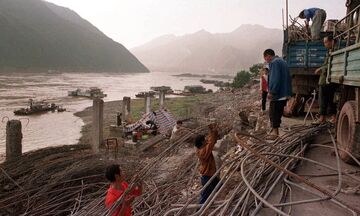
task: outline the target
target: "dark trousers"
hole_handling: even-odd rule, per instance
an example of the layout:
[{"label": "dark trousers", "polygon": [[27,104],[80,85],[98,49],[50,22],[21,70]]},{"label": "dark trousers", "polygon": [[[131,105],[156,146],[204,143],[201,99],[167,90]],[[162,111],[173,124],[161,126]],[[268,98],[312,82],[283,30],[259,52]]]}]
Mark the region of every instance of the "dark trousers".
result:
[{"label": "dark trousers", "polygon": [[319,95],[320,111],[320,115],[327,115],[329,108],[329,113],[330,115],[334,115],[337,113],[337,109],[336,104],[332,101],[334,101],[335,87],[333,84],[326,84],[328,85],[323,85],[319,86]]},{"label": "dark trousers", "polygon": [[[219,177],[215,177],[212,181],[201,193],[200,204],[204,204],[212,192],[214,190],[216,186],[219,182],[220,181]],[[203,187],[206,185],[209,180],[210,180],[211,176],[201,176],[201,183]]]},{"label": "dark trousers", "polygon": [[287,100],[283,100],[279,101],[275,100],[272,100],[270,103],[269,115],[272,128],[279,128],[281,123],[281,119],[284,111],[284,107],[286,106]]},{"label": "dark trousers", "polygon": [[266,104],[268,92],[264,91],[262,91],[262,111],[265,111],[266,109]]}]

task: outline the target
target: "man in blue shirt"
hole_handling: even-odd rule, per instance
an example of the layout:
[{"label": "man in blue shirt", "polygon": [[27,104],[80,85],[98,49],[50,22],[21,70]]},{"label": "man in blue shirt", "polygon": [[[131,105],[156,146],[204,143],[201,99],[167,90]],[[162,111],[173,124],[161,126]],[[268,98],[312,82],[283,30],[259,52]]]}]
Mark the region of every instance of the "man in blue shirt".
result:
[{"label": "man in blue shirt", "polygon": [[305,22],[307,29],[309,26],[310,19],[312,21],[311,30],[312,41],[313,40],[319,40],[320,38],[320,33],[323,25],[326,19],[326,15],[327,17],[325,10],[317,8],[308,8],[310,9],[305,9],[299,13],[299,18],[304,19],[306,19]]},{"label": "man in blue shirt", "polygon": [[286,106],[288,98],[292,97],[292,90],[291,77],[289,69],[286,62],[278,56],[275,56],[275,52],[271,49],[264,50],[264,57],[265,61],[269,64],[269,76],[268,81],[270,102],[269,115],[272,129],[267,139],[271,140],[275,140],[279,135],[279,128],[281,123],[281,119],[284,111],[284,107]]}]

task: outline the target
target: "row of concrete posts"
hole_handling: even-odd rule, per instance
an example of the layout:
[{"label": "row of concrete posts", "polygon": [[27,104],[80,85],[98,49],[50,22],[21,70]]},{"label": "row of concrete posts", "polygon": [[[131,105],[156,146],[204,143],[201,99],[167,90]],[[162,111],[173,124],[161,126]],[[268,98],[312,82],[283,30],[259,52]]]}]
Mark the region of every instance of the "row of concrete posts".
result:
[{"label": "row of concrete posts", "polygon": [[[23,139],[22,130],[22,125],[20,120],[8,120],[6,127],[6,160],[12,160],[17,158],[22,155],[22,137]],[[95,152],[99,152],[99,147],[103,141],[103,135],[104,101],[101,99],[94,99],[93,102],[93,121],[92,126],[93,134],[92,141],[92,147]],[[124,97],[122,107],[122,115],[125,121],[129,119],[131,112],[131,97]],[[145,112],[147,113],[151,111],[151,98],[150,94],[146,94],[145,99]],[[165,97],[166,91],[160,91],[159,98],[160,107],[162,108],[164,107]]]},{"label": "row of concrete posts", "polygon": [[[103,134],[103,109],[104,103],[102,99],[97,99],[93,100],[93,124],[92,128],[93,132],[93,136],[92,147],[95,152],[99,152],[99,148],[102,143],[104,139]],[[129,97],[123,97],[122,106],[122,116],[125,121],[129,120],[129,118],[131,114],[131,98]],[[148,93],[146,93],[144,98],[145,106],[145,112],[147,113],[151,112],[151,95]],[[159,102],[160,108],[163,108],[164,106],[166,92],[164,91],[160,91],[159,96]]]}]

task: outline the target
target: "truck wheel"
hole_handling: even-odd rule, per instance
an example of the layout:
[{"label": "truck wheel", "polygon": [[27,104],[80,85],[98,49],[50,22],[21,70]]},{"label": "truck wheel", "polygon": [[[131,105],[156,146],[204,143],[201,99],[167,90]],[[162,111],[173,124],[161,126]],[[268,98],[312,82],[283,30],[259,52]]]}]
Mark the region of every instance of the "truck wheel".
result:
[{"label": "truck wheel", "polygon": [[[347,101],[342,108],[338,119],[337,128],[337,141],[340,148],[345,150],[349,152],[357,158],[360,158],[360,125],[356,123],[356,105],[355,101]],[[340,158],[347,163],[354,163],[353,159],[346,153],[342,151],[339,151]]]}]

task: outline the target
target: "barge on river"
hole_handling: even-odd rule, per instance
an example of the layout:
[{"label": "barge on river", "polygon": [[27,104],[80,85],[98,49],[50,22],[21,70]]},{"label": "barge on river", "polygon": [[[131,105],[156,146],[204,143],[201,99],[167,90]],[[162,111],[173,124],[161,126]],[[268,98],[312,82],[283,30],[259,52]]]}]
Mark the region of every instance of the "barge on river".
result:
[{"label": "barge on river", "polygon": [[[49,103],[44,101],[34,101],[33,99],[29,99],[29,107],[18,109],[14,111],[14,114],[17,115],[23,115],[23,116],[35,114],[45,113],[46,112],[59,110],[57,109],[60,107],[53,103]],[[66,109],[61,107],[60,113],[61,112],[62,112],[66,110]]]},{"label": "barge on river", "polygon": [[84,90],[81,89],[77,89],[73,91],[69,91],[68,94],[68,96],[79,97],[87,97],[92,99],[95,98],[105,98],[107,96],[100,88],[94,87],[90,87],[92,88]]},{"label": "barge on river", "polygon": [[155,97],[156,93],[155,91],[149,91],[147,92],[140,92],[135,95],[136,98],[145,98],[146,96]]}]

